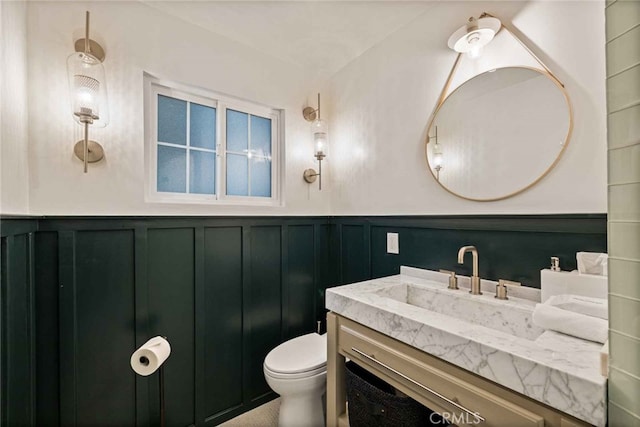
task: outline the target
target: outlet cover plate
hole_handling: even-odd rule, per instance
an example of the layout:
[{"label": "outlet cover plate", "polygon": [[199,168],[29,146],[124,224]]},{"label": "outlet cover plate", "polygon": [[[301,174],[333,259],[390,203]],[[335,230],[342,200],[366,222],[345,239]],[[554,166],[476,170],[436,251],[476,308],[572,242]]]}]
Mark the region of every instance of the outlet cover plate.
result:
[{"label": "outlet cover plate", "polygon": [[399,254],[399,237],[398,233],[387,233],[387,253],[392,254]]}]

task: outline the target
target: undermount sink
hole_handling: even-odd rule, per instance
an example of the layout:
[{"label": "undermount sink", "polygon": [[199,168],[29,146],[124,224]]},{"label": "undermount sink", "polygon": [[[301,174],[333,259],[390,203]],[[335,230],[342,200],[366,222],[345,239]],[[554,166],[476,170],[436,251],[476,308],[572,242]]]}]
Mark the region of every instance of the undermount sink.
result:
[{"label": "undermount sink", "polygon": [[418,284],[404,283],[372,291],[377,296],[390,299],[416,307],[452,317],[472,324],[482,326],[528,340],[535,340],[545,331],[533,324],[532,315],[535,303],[531,301],[516,299],[504,301],[495,299],[492,294],[476,295],[471,295],[465,290],[452,290],[432,287]]}]

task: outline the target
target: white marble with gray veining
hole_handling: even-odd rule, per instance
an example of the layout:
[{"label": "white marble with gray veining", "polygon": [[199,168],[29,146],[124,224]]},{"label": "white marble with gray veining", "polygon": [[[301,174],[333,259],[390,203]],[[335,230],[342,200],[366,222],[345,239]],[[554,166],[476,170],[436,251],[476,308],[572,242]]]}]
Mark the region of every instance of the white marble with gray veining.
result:
[{"label": "white marble with gray veining", "polygon": [[[493,298],[494,283],[483,283],[483,296],[470,295],[465,289],[449,290],[446,285],[447,274],[403,267],[398,275],[327,289],[326,306],[329,310],[358,322],[497,383],[597,426],[606,425],[606,379],[600,373],[600,344],[537,328],[531,321],[531,315],[539,296],[539,290],[521,290],[519,298],[515,296],[517,288],[509,289],[510,300],[502,301]],[[464,278],[460,278],[459,286],[464,286]]]}]

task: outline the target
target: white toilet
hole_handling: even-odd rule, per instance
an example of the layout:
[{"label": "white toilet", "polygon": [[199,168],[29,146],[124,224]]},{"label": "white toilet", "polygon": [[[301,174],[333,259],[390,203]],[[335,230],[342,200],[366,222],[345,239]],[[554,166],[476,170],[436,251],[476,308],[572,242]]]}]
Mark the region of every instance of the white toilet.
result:
[{"label": "white toilet", "polygon": [[326,349],[327,345],[326,334],[322,335],[311,333],[290,340],[281,344],[268,353],[264,361],[263,368],[266,380],[271,389],[281,396],[281,403],[279,415],[279,427],[321,427],[325,425],[325,419],[323,407],[323,396],[326,390]]}]

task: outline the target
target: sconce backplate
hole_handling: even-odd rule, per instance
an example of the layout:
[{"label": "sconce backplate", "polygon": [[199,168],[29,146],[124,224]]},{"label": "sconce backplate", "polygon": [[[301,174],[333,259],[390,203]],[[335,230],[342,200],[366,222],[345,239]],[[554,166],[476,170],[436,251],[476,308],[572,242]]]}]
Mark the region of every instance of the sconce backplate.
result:
[{"label": "sconce backplate", "polygon": [[308,183],[313,183],[316,181],[318,174],[314,169],[310,168],[304,171],[303,176],[304,180]]},{"label": "sconce backplate", "polygon": [[[102,146],[97,142],[89,139],[88,144],[88,156],[87,163],[93,163],[98,162],[104,158],[104,151]],[[74,153],[80,160],[84,161],[84,140],[80,140],[75,144],[74,149]]]},{"label": "sconce backplate", "polygon": [[312,107],[305,107],[303,110],[303,115],[306,121],[311,122],[315,120],[316,120],[317,114],[317,110]]},{"label": "sconce backplate", "polygon": [[[89,53],[101,62],[103,62],[105,58],[105,52],[101,45],[95,41],[89,38]],[[74,47],[76,52],[85,52],[85,40],[86,39],[82,38],[75,41]]]}]

